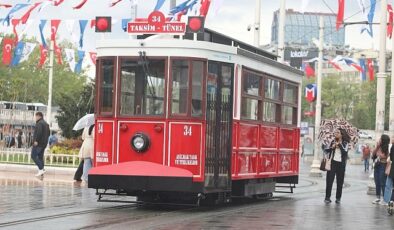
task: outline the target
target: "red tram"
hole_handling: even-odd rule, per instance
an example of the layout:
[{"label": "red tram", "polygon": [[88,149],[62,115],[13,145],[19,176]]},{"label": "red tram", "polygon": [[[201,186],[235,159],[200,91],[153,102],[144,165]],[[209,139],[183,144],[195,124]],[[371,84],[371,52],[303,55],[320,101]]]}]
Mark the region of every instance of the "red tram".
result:
[{"label": "red tram", "polygon": [[[100,200],[104,194],[137,196],[140,201],[156,201],[204,199],[226,202],[235,196],[271,196],[278,183],[287,183],[291,189],[298,183],[299,165],[299,143],[300,103],[302,72],[276,61],[276,56],[208,29],[198,37],[188,36],[181,38],[151,38],[132,40],[105,40],[98,43],[96,115],[95,167],[90,170],[88,187],[97,189]],[[116,192],[107,193],[108,189]]]}]

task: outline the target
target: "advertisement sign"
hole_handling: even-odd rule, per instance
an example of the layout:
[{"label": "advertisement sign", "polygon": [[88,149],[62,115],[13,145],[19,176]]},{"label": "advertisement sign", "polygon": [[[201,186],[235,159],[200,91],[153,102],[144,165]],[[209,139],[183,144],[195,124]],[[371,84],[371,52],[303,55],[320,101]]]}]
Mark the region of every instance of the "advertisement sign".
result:
[{"label": "advertisement sign", "polygon": [[300,129],[301,135],[305,135],[309,134],[309,126],[308,122],[301,122],[300,127]]}]

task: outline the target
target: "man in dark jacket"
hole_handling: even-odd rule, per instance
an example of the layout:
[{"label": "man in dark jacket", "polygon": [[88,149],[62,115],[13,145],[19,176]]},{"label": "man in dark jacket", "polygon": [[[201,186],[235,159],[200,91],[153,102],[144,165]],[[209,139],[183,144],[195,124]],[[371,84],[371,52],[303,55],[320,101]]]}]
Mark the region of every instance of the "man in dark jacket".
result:
[{"label": "man in dark jacket", "polygon": [[43,118],[43,116],[42,112],[36,112],[35,116],[36,122],[36,124],[33,136],[33,146],[31,154],[31,157],[35,163],[38,167],[39,170],[36,176],[41,176],[45,173],[44,164],[44,152],[48,142],[48,140],[50,133],[49,125],[47,123]]}]

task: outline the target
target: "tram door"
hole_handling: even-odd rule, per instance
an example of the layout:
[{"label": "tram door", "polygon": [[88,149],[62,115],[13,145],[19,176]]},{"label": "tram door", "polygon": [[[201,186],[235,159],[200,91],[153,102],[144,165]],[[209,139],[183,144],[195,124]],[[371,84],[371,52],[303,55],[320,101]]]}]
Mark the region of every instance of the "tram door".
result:
[{"label": "tram door", "polygon": [[233,65],[227,63],[215,62],[209,62],[208,67],[207,90],[207,103],[206,118],[207,122],[206,133],[205,180],[205,186],[209,189],[231,189],[231,171],[232,129],[232,114],[233,100],[232,96],[233,82]]}]

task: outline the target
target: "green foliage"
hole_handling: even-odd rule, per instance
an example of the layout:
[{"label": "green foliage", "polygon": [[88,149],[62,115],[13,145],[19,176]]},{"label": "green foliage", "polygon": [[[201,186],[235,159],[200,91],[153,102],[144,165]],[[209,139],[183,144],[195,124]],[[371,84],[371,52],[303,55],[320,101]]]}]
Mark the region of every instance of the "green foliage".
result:
[{"label": "green foliage", "polygon": [[81,135],[81,131],[77,132],[73,131],[72,129],[75,123],[82,117],[87,114],[94,112],[94,83],[89,83],[84,86],[83,91],[78,94],[70,95],[65,93],[61,96],[61,100],[59,102],[60,110],[61,110],[57,117],[58,123],[63,132],[63,136],[67,138],[75,138]]},{"label": "green foliage", "polygon": [[[342,118],[348,120],[355,126],[360,129],[375,129],[376,105],[376,80],[372,81],[359,82],[358,80],[354,81],[353,77],[355,78],[359,77],[358,75],[350,76],[341,76],[337,74],[333,74],[322,78],[323,87],[322,94],[322,119],[337,118]],[[311,123],[315,122],[313,118],[303,116],[305,111],[315,111],[315,103],[311,104],[306,101],[303,94],[302,105],[302,120]],[[388,129],[389,100],[391,79],[389,76],[386,81],[386,99],[385,103],[386,107],[385,129]],[[316,79],[314,78],[303,80],[303,90],[307,84],[315,83]]]}]

